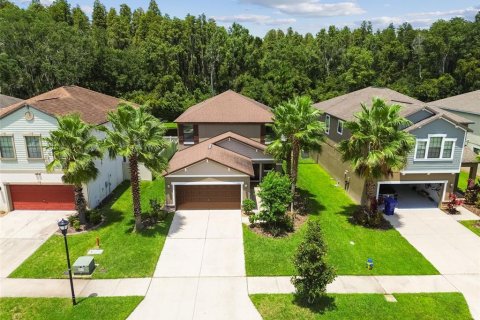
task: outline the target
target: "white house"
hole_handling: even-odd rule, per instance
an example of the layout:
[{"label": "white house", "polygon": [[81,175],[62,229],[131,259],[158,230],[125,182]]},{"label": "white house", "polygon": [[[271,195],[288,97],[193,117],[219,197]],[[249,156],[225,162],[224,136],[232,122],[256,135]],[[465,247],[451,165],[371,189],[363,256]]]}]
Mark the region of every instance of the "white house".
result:
[{"label": "white house", "polygon": [[[76,86],[64,86],[20,102],[0,109],[0,210],[4,211],[19,210],[69,210],[74,209],[73,187],[62,182],[62,171],[47,173],[46,166],[52,159],[51,151],[44,149],[42,138],[49,136],[50,132],[57,129],[57,123],[56,116],[77,113],[87,123],[109,127],[106,117],[108,112],[115,109],[119,105],[120,99]],[[123,158],[110,159],[106,153],[104,158],[96,161],[96,165],[99,170],[99,177],[84,186],[84,193],[89,208],[94,208],[126,178],[124,171],[125,164]],[[95,130],[94,135],[102,139],[104,133]]]}]

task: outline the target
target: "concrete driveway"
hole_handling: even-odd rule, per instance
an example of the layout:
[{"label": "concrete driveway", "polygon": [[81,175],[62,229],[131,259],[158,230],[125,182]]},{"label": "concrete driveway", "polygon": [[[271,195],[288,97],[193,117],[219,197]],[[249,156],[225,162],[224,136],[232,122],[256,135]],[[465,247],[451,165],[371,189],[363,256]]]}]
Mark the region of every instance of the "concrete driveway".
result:
[{"label": "concrete driveway", "polygon": [[57,229],[57,220],[73,213],[73,211],[26,211],[14,211],[9,213],[5,216],[0,218],[0,278],[5,278],[13,271],[27,258],[39,248]]},{"label": "concrete driveway", "polygon": [[386,217],[397,230],[421,253],[427,258],[450,283],[463,293],[475,319],[480,319],[480,238],[457,221],[458,217],[447,215],[437,208],[432,209],[397,209],[395,215]]},{"label": "concrete driveway", "polygon": [[189,210],[187,211],[178,211],[175,215],[167,238],[146,297],[128,319],[251,319],[262,319],[248,297],[243,248],[243,238],[240,210]]}]

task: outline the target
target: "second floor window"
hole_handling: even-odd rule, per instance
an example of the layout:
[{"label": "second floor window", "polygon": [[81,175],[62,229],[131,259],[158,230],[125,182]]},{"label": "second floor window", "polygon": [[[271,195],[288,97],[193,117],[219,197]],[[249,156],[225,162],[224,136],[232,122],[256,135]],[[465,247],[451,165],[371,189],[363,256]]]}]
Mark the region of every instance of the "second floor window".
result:
[{"label": "second floor window", "polygon": [[344,121],[340,120],[338,120],[337,128],[337,132],[340,136],[341,134],[342,136],[343,132]]},{"label": "second floor window", "polygon": [[451,160],[453,157],[455,143],[456,139],[448,138],[444,135],[429,135],[428,139],[417,139],[416,147],[415,152],[415,160],[436,160],[434,159],[443,160]]},{"label": "second floor window", "polygon": [[14,159],[15,157],[15,152],[14,145],[13,136],[0,136],[0,158],[5,159]]},{"label": "second floor window", "polygon": [[194,142],[194,129],[193,125],[184,125],[183,127],[184,143],[187,144],[193,144]]},{"label": "second floor window", "polygon": [[27,149],[27,154],[28,158],[33,159],[39,159],[43,157],[42,155],[41,138],[40,136],[25,136],[26,147]]},{"label": "second floor window", "polygon": [[329,134],[330,128],[330,115],[325,115],[325,133],[328,134]]}]

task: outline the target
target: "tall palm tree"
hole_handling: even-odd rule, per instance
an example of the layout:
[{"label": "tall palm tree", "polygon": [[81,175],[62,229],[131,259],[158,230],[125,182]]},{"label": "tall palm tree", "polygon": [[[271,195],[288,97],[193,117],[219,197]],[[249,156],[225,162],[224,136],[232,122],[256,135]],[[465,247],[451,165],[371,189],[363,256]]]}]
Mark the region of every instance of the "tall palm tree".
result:
[{"label": "tall palm tree", "polygon": [[341,142],[338,148],[342,156],[343,161],[348,161],[352,164],[354,172],[361,177],[365,179],[365,187],[367,199],[367,206],[369,214],[376,213],[376,185],[375,180],[392,174],[394,170],[400,170],[406,166],[407,156],[413,149],[415,144],[415,138],[409,133],[402,130],[404,128],[412,124],[409,120],[399,115],[401,106],[395,104],[391,105],[386,104],[384,100],[375,97],[370,108],[362,104],[362,111],[355,115],[356,120],[347,122],[343,125],[351,134],[350,138]]},{"label": "tall palm tree", "polygon": [[290,176],[292,183],[292,192],[295,192],[296,183],[298,174],[298,167],[300,152],[302,149],[309,150],[319,150],[324,139],[324,124],[318,120],[322,112],[312,106],[312,102],[310,98],[306,96],[301,96],[280,105],[274,109],[274,120],[273,129],[276,134],[276,138],[269,146],[267,151],[272,153],[276,157],[280,156],[287,161],[287,172]]},{"label": "tall palm tree", "polygon": [[128,158],[131,180],[131,185],[133,206],[133,210],[135,221],[135,231],[142,229],[143,225],[141,219],[140,186],[139,175],[139,163],[143,163],[146,167],[154,173],[158,174],[167,168],[168,159],[163,151],[167,147],[167,143],[164,139],[165,128],[162,122],[147,112],[144,107],[136,108],[128,104],[121,104],[116,111],[109,113],[107,117],[112,126],[111,130],[105,129],[106,135],[104,144],[112,158],[118,155]]},{"label": "tall palm tree", "polygon": [[51,132],[49,137],[43,138],[46,143],[46,148],[52,152],[53,160],[46,165],[47,171],[51,172],[60,167],[63,172],[62,182],[74,185],[75,206],[81,224],[86,224],[86,203],[83,192],[83,184],[95,179],[98,174],[98,170],[94,164],[94,160],[102,157],[102,153],[97,138],[92,135],[92,131],[96,127],[83,122],[78,114],[73,114],[58,118],[58,129]]}]

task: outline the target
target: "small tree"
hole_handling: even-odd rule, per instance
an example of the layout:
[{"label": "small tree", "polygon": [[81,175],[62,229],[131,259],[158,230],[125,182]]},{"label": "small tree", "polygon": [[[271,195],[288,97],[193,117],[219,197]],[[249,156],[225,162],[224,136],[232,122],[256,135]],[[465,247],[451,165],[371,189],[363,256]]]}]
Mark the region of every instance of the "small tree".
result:
[{"label": "small tree", "polygon": [[259,219],[264,221],[267,225],[277,226],[285,221],[285,216],[288,206],[292,200],[293,196],[290,187],[291,182],[288,176],[280,174],[279,172],[272,171],[265,176],[259,186],[260,190],[259,193],[262,203],[262,209],[258,216]]},{"label": "small tree", "polygon": [[291,280],[296,289],[296,294],[303,300],[310,304],[314,303],[325,294],[327,284],[331,283],[336,278],[336,273],[334,268],[326,263],[325,258],[327,248],[324,242],[321,227],[318,222],[309,221],[307,225],[307,229],[305,237],[302,243],[300,244],[294,257],[294,265],[297,271],[297,275],[293,276]]},{"label": "small tree", "polygon": [[242,208],[243,212],[247,215],[251,215],[256,206],[256,202],[251,199],[244,199],[242,203]]}]

